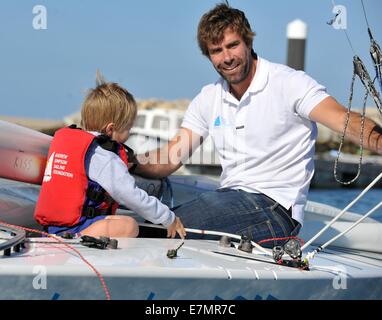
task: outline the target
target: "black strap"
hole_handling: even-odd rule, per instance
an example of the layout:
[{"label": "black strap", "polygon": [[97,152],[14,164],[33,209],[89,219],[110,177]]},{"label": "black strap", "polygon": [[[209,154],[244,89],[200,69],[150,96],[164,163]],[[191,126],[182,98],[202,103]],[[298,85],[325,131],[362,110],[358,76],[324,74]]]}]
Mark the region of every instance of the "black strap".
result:
[{"label": "black strap", "polygon": [[81,128],[77,127],[77,125],[76,124],[72,124],[68,126],[68,128],[73,129],[83,130]]},{"label": "black strap", "polygon": [[119,154],[119,150],[120,144],[116,141],[113,140],[108,136],[104,134],[101,134],[95,138],[96,140],[102,148],[108,151],[110,151],[118,155]]},{"label": "black strap", "polygon": [[98,209],[94,207],[84,207],[82,211],[82,216],[84,216],[87,218],[93,218],[102,215],[110,215],[111,213],[111,208],[105,209]]},{"label": "black strap", "polygon": [[100,190],[95,190],[91,188],[88,188],[86,194],[87,198],[88,198],[93,201],[98,202],[103,202],[105,199],[105,193]]},{"label": "black strap", "polygon": [[121,144],[126,151],[128,159],[130,163],[138,164],[137,160],[135,156],[134,150],[128,146],[122,143],[118,143],[117,141],[113,140],[108,136],[104,134],[102,134],[98,136],[97,135],[96,140],[102,148],[108,151],[110,151],[118,155],[119,155],[119,151]]},{"label": "black strap", "polygon": [[91,200],[97,202],[106,202],[109,204],[110,204],[114,201],[112,197],[105,193],[105,191],[92,189],[93,188],[88,188],[87,191],[86,196]]},{"label": "black strap", "polygon": [[105,193],[100,190],[95,190],[91,188],[88,188],[86,195],[90,200],[100,203],[105,202],[109,205],[109,209],[99,209],[94,207],[88,206],[85,205],[82,211],[82,215],[87,217],[89,218],[93,218],[100,215],[109,215],[112,213],[111,210],[112,205],[114,201],[112,197]]}]

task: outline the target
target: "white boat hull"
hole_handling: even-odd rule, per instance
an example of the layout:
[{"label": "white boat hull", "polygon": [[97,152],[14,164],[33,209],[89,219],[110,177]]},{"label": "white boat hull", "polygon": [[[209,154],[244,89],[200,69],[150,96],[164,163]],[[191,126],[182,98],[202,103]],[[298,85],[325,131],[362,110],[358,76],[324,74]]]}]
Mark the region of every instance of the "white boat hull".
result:
[{"label": "white boat hull", "polygon": [[[320,255],[312,262],[310,272],[257,260],[270,260],[261,254],[246,254],[234,248],[221,248],[216,241],[187,240],[174,260],[166,257],[167,250],[177,247],[180,240],[162,239],[119,239],[119,249],[99,250],[75,245],[89,262],[102,274],[110,291],[112,299],[164,300],[168,299],[183,300],[199,299],[212,300],[230,300],[245,299],[249,300],[272,299],[382,299],[382,256],[371,258],[338,251],[330,251]],[[0,299],[104,299],[105,295],[101,283],[95,274],[75,253],[61,245],[35,243],[23,252],[0,258]],[[35,241],[42,240],[36,237]]]}]

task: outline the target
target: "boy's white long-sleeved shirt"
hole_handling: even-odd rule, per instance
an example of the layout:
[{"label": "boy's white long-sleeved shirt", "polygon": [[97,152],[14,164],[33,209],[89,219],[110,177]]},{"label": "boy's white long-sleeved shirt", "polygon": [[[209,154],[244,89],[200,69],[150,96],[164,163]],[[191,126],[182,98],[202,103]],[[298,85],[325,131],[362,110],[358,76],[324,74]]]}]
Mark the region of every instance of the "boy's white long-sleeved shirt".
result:
[{"label": "boy's white long-sleeved shirt", "polygon": [[[137,213],[145,219],[155,224],[161,224],[167,227],[172,224],[175,218],[175,214],[165,205],[156,198],[148,195],[145,191],[137,187],[134,178],[129,172],[127,167],[120,157],[114,153],[101,148],[95,140],[88,149],[85,160],[85,164],[86,172],[89,178],[104,188],[114,200]],[[89,132],[95,135],[99,133]]]}]

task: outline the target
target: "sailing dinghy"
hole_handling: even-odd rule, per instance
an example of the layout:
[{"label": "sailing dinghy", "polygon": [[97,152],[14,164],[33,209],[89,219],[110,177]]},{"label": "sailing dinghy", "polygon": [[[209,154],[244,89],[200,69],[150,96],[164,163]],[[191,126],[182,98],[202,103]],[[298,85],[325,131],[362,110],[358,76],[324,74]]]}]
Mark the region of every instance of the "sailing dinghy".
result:
[{"label": "sailing dinghy", "polygon": [[[231,299],[265,300],[274,299],[382,299],[382,225],[377,220],[349,212],[350,207],[342,210],[309,201],[305,209],[307,220],[299,236],[306,240],[315,239],[306,246],[298,247],[295,242],[276,251],[264,248],[240,236],[205,230],[186,230],[189,232],[212,234],[214,239],[187,240],[152,238],[112,239],[41,237],[31,229],[37,227],[33,217],[33,211],[39,192],[39,185],[41,181],[49,143],[51,138],[35,131],[0,121],[0,174],[7,179],[0,179],[0,250],[3,254],[0,258],[0,299],[186,299],[204,299],[208,300]],[[218,188],[216,181],[200,176],[172,176],[166,182],[136,178],[141,187],[156,193],[160,190],[163,201],[169,201],[165,186],[171,185],[173,201],[177,204],[191,200],[201,193]],[[134,212],[121,208],[118,213],[135,216]],[[325,227],[325,233],[316,240],[313,236]],[[158,227],[140,221],[142,228]],[[331,226],[330,221],[341,215]]]}]

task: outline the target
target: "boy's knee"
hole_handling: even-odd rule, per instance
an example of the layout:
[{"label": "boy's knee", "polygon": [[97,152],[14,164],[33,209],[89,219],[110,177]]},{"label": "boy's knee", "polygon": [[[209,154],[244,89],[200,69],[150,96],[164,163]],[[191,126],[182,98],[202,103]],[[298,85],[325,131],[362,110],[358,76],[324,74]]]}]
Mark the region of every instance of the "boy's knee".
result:
[{"label": "boy's knee", "polygon": [[126,217],[126,236],[129,237],[137,237],[139,233],[139,227],[137,222],[134,218],[128,217]]}]

